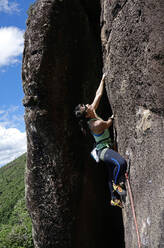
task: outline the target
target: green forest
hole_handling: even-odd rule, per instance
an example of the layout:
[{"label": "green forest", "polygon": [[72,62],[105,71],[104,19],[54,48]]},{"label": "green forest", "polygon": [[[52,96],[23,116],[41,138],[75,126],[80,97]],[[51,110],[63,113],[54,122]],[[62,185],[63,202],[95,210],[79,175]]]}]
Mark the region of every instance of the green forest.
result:
[{"label": "green forest", "polygon": [[25,203],[25,185],[24,181],[26,158],[26,154],[23,155],[6,165],[0,168],[0,248],[32,248],[34,247],[32,239],[32,225],[31,220],[28,214]]}]

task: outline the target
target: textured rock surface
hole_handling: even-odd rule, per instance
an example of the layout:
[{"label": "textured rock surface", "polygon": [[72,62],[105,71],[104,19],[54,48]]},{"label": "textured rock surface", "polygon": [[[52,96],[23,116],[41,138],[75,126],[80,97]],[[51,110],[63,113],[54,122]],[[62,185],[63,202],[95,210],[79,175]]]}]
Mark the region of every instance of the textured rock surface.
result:
[{"label": "textured rock surface", "polygon": [[[106,83],[108,95],[112,109],[115,114],[115,125],[117,132],[117,140],[119,152],[131,161],[130,177],[140,235],[143,248],[162,248],[164,244],[164,222],[163,168],[164,132],[163,128],[164,122],[164,82],[163,17],[163,0],[130,0],[107,0],[101,1],[73,0],[39,0],[31,7],[26,29],[22,74],[25,96],[23,103],[26,108],[25,117],[28,143],[26,181],[26,190],[27,206],[33,222],[33,234],[36,248],[88,248],[111,247],[124,248],[124,237],[127,248],[137,248],[137,240],[128,196],[126,203],[126,207],[123,211],[125,238],[123,234],[121,211],[110,208],[108,204],[108,191],[105,179],[105,168],[101,165],[96,167],[89,157],[91,142],[82,137],[73,115],[73,108],[80,102],[91,102],[100,79],[102,68],[102,59],[104,64],[103,70],[108,72]],[[109,116],[110,110],[109,103],[105,100],[100,108]]]},{"label": "textured rock surface", "polygon": [[[107,90],[111,105],[116,117],[115,120],[115,126],[117,130],[117,140],[119,152],[131,161],[130,178],[142,246],[142,248],[164,247],[164,179],[163,181],[164,170],[164,91],[164,4],[163,0],[145,0],[123,1],[115,0],[107,1],[102,1],[102,20],[103,25],[101,35],[103,47],[104,70],[108,71],[107,86]],[[133,248],[137,247],[137,240],[129,199],[127,199],[125,211],[123,211],[125,232],[125,240],[126,248]]]},{"label": "textured rock surface", "polygon": [[[54,247],[74,248],[86,248],[106,247],[109,242],[109,232],[111,244],[115,233],[119,234],[115,244],[119,244],[121,239],[123,248],[123,233],[121,212],[116,209],[110,212],[108,207],[107,188],[104,177],[105,173],[103,166],[97,167],[90,158],[89,152],[92,147],[81,135],[73,114],[74,107],[80,102],[87,102],[92,100],[101,76],[102,62],[100,36],[100,1],[85,1],[69,0],[57,1],[39,0],[30,10],[30,15],[27,22],[27,29],[25,35],[25,45],[22,74],[25,96],[23,102],[26,109],[25,116],[28,144],[26,180],[26,192],[27,206],[33,222],[33,234],[35,247],[44,248]],[[116,214],[113,225],[108,225]]]}]

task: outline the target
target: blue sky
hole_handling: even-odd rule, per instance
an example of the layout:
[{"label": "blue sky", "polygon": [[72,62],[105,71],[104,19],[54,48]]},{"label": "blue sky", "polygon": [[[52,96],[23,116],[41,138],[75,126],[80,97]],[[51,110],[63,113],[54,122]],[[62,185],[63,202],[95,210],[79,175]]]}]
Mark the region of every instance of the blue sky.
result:
[{"label": "blue sky", "polygon": [[4,165],[19,156],[26,151],[26,137],[24,119],[24,108],[22,105],[22,100],[24,96],[21,79],[22,54],[23,50],[24,42],[23,35],[26,29],[27,11],[30,5],[36,1],[33,0],[0,0],[0,166]]}]

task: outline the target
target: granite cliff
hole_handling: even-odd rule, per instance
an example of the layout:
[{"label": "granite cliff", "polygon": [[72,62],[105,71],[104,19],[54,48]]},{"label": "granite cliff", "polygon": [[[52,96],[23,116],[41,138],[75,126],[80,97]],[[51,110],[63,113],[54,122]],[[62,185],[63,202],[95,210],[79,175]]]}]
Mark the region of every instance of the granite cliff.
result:
[{"label": "granite cliff", "polygon": [[83,137],[80,132],[73,114],[74,107],[81,102],[91,102],[103,71],[107,72],[106,85],[107,97],[105,93],[100,109],[101,116],[107,118],[112,112],[116,115],[114,125],[116,130],[118,151],[130,162],[130,178],[142,247],[159,248],[164,247],[164,222],[163,167],[164,157],[163,153],[164,139],[164,48],[163,44],[164,36],[164,5],[162,0],[152,1],[154,0],[93,0],[39,0],[30,8],[25,35],[25,44],[22,71],[23,88],[25,95],[23,102],[25,109],[25,118],[28,144],[26,178],[26,195],[27,205],[33,224],[33,237],[36,248],[89,248],[108,247],[133,248],[137,247],[137,239],[128,195],[123,211],[109,206],[108,191],[106,180],[106,171],[103,164],[96,166],[89,154],[92,147],[92,141]]}]

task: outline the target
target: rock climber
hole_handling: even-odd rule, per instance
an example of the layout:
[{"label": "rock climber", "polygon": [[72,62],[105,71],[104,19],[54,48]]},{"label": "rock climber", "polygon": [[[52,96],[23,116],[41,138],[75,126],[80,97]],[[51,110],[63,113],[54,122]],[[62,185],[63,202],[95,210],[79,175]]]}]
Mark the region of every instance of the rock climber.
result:
[{"label": "rock climber", "polygon": [[[75,114],[79,122],[82,131],[86,136],[88,129],[94,137],[96,144],[95,148],[92,155],[95,156],[95,160],[100,160],[104,162],[107,166],[108,172],[108,184],[111,196],[111,200],[110,204],[113,206],[117,206],[122,207],[122,203],[119,197],[126,194],[124,183],[124,176],[126,171],[127,165],[126,160],[118,153],[112,149],[110,134],[108,129],[112,124],[114,117],[113,115],[106,120],[106,121],[101,118],[97,115],[96,110],[98,108],[102,94],[103,96],[104,85],[106,74],[103,75],[98,88],[94,99],[92,104],[79,104],[75,109]],[[96,151],[96,154],[93,153]]]}]

